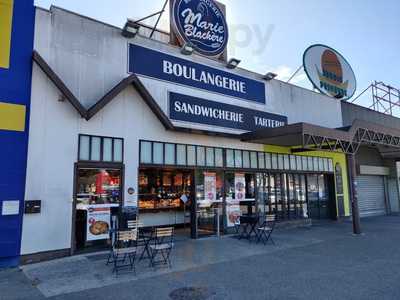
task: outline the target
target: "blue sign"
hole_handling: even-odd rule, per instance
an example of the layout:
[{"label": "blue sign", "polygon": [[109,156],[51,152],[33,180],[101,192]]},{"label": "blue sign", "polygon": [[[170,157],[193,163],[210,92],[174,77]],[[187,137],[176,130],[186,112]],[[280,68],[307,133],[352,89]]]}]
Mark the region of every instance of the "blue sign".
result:
[{"label": "blue sign", "polygon": [[213,92],[246,100],[265,104],[266,100],[265,84],[263,82],[236,75],[232,73],[213,68],[186,60],[144,47],[130,44],[129,49],[129,72],[153,78]]},{"label": "blue sign", "polygon": [[287,117],[270,113],[222,103],[170,92],[169,97],[169,116],[171,120],[208,125],[224,128],[235,129],[243,131],[254,131],[258,129],[280,127],[287,124]]},{"label": "blue sign", "polygon": [[217,56],[221,54],[225,51],[228,41],[228,27],[223,13],[216,3],[212,0],[176,0],[173,7],[173,22],[179,36],[187,43],[191,44],[196,51],[207,56]]},{"label": "blue sign", "polygon": [[2,168],[0,175],[0,268],[19,265],[19,261],[21,242],[22,222],[25,193],[25,188],[29,126],[29,119],[32,73],[32,57],[34,30],[35,12],[33,0],[0,0],[0,86],[0,164]]}]

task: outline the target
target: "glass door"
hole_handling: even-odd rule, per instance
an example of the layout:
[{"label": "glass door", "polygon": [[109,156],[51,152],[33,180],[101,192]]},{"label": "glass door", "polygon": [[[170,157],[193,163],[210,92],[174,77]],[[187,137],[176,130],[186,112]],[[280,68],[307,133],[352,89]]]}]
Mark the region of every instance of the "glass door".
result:
[{"label": "glass door", "polygon": [[319,197],[320,219],[328,219],[329,217],[329,195],[326,182],[326,179],[324,175],[318,175],[318,179]]},{"label": "glass door", "polygon": [[319,190],[318,179],[318,175],[308,175],[307,178],[308,201],[308,205],[310,214],[310,217],[314,219],[319,219],[320,217],[319,204]]},{"label": "glass door", "polygon": [[216,234],[223,229],[223,181],[223,172],[207,171],[196,171],[196,227],[197,237],[211,236]]}]

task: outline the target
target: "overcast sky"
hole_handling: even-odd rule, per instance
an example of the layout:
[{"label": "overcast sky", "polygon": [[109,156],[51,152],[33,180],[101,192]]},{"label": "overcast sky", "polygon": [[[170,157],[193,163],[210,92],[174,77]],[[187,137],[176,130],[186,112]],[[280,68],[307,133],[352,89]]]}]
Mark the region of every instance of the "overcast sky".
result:
[{"label": "overcast sky", "polygon": [[[321,43],[335,48],[349,61],[356,75],[358,83],[357,94],[366,88],[372,81],[377,80],[400,88],[400,77],[398,73],[400,69],[400,1],[396,0],[338,0],[332,1],[310,0],[221,0],[227,7],[227,17],[230,30],[229,55],[242,60],[242,67],[261,73],[270,71],[278,73],[280,79],[287,80],[302,63],[303,52],[310,44]],[[122,27],[127,17],[137,19],[160,10],[165,0],[35,0],[36,5],[46,8],[53,4],[105,22]],[[293,79],[292,83],[311,88],[303,71]],[[160,27],[168,30],[169,18],[165,13]],[[155,18],[148,21],[154,25]]]}]

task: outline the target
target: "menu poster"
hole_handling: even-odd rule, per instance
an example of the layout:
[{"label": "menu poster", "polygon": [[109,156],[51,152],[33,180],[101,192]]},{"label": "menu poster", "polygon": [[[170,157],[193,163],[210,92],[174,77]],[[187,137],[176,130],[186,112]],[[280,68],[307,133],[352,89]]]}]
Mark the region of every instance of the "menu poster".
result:
[{"label": "menu poster", "polygon": [[95,205],[92,205],[87,207],[87,236],[86,241],[104,240],[109,238],[109,229],[111,228],[110,224],[111,218],[111,211],[109,207],[99,207]]},{"label": "menu poster", "polygon": [[235,199],[239,201],[241,201],[245,200],[245,175],[241,173],[235,173]]},{"label": "menu poster", "polygon": [[235,188],[235,199],[227,199],[226,213],[227,215],[227,225],[228,227],[232,227],[236,224],[240,224],[240,217],[241,213],[240,206],[240,201],[244,200],[245,198],[245,175],[242,173],[236,173],[234,182]]},{"label": "menu poster", "polygon": [[204,173],[204,185],[205,199],[206,201],[215,202],[216,200],[216,173]]}]

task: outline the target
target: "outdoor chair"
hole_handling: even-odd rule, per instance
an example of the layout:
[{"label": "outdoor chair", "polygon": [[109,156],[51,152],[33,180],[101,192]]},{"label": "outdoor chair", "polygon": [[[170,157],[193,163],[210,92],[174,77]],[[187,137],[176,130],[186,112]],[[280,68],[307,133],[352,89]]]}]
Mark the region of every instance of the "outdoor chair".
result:
[{"label": "outdoor chair", "polygon": [[266,215],[265,219],[261,226],[257,228],[257,243],[261,241],[266,245],[267,244],[269,240],[275,245],[274,241],[272,238],[272,234],[274,230],[276,222],[276,215]]},{"label": "outdoor chair", "polygon": [[113,246],[112,251],[112,261],[114,265],[113,272],[114,273],[118,274],[118,271],[122,269],[129,268],[136,274],[135,266],[135,262],[137,250],[137,240],[138,230],[129,230],[127,231],[116,231],[116,240]]},{"label": "outdoor chair", "polygon": [[[170,255],[172,251],[174,244],[174,227],[169,227],[167,228],[156,228],[153,233],[152,240],[149,246],[150,252],[150,266],[154,267],[154,266],[162,264],[169,265],[167,266],[171,267]],[[157,260],[157,256],[161,256],[159,260]]]}]

